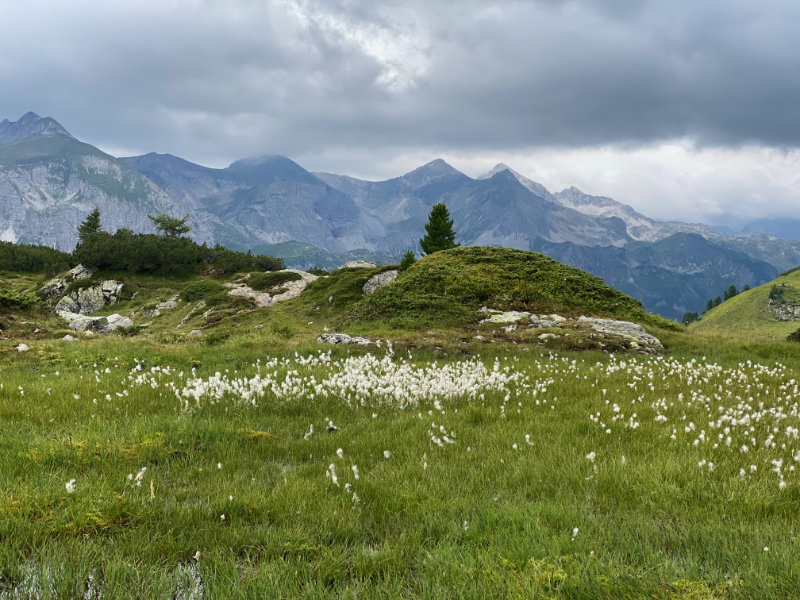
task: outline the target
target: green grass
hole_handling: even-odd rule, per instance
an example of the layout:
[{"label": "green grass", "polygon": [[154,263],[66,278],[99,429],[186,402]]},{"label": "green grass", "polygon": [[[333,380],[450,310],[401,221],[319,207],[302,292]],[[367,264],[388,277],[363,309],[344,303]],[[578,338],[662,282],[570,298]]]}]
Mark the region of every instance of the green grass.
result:
[{"label": "green grass", "polygon": [[739,341],[783,341],[791,333],[798,329],[800,325],[797,321],[778,321],[769,308],[770,295],[782,302],[795,302],[800,305],[800,271],[793,270],[770,282],[737,295],[704,314],[700,320],[690,325],[689,330],[695,333],[705,335],[722,335],[727,338]]},{"label": "green grass", "polygon": [[[731,374],[680,361],[673,364],[597,353],[549,355],[534,348],[490,347],[477,360],[527,377],[527,384],[437,400],[412,394],[409,405],[384,401],[377,392],[321,395],[266,393],[252,404],[242,388],[213,399],[177,399],[169,383],[181,389],[189,378],[276,376],[278,382],[322,380],[365,352],[336,349],[331,362],[308,366],[295,362],[294,351],[265,327],[211,346],[199,341],[170,345],[111,337],[71,344],[55,341],[37,344],[29,354],[3,356],[0,417],[0,594],[26,582],[44,598],[50,585],[58,597],[80,596],[91,576],[104,590],[103,598],[172,597],[197,573],[207,594],[217,597],[509,597],[792,598],[799,592],[798,554],[800,479],[786,470],[787,489],[779,490],[768,460],[795,451],[758,448],[745,456],[726,448],[694,447],[691,442],[716,414],[701,403],[679,403],[678,396],[722,394],[718,406],[732,406],[737,395],[753,394],[773,407],[778,386],[795,376],[800,362],[795,356],[787,371],[771,375],[745,368],[740,379],[726,383]],[[432,369],[423,380],[458,362],[432,350],[416,351],[408,369]],[[707,354],[732,373],[747,354],[733,347]],[[672,333],[677,354],[695,355],[684,333]],[[655,423],[653,402],[669,401],[667,424]],[[759,472],[740,480],[738,467],[759,464]],[[772,423],[766,418],[756,431],[762,441]],[[710,473],[696,466],[704,458],[717,463]],[[324,475],[334,463],[339,487]],[[702,373],[691,382],[675,368]],[[430,436],[454,438],[440,448]],[[141,487],[131,480],[145,466]],[[698,424],[695,433],[683,432],[688,421]],[[74,478],[76,492],[68,494],[65,484]],[[301,357],[319,348],[299,346]],[[626,426],[634,411],[639,427]],[[365,374],[376,369],[359,366],[354,372]],[[265,367],[271,356],[285,362]],[[780,423],[796,426],[797,416]],[[755,392],[755,377],[765,387]],[[327,432],[330,419],[339,430]]]}]

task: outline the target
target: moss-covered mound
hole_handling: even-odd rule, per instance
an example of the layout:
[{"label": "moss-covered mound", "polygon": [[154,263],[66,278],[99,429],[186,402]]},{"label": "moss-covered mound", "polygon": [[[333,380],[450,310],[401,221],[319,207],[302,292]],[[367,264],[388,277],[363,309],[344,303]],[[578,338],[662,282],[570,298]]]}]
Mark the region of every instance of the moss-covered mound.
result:
[{"label": "moss-covered mound", "polygon": [[472,323],[480,319],[477,309],[483,306],[506,310],[524,310],[536,313],[556,313],[569,316],[585,315],[623,319],[650,325],[669,326],[671,322],[645,312],[638,301],[607,285],[599,278],[538,253],[495,247],[459,247],[424,257],[401,274],[395,283],[378,291],[354,308],[352,316],[361,321],[384,321],[396,327],[455,326]]}]

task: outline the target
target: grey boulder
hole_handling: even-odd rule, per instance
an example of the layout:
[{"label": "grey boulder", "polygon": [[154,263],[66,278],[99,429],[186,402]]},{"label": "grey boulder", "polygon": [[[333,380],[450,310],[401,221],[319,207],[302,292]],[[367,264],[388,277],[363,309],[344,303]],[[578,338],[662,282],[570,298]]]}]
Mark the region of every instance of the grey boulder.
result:
[{"label": "grey boulder", "polygon": [[394,282],[397,278],[398,274],[398,270],[388,270],[373,276],[363,285],[362,290],[365,295],[370,295],[382,288]]}]

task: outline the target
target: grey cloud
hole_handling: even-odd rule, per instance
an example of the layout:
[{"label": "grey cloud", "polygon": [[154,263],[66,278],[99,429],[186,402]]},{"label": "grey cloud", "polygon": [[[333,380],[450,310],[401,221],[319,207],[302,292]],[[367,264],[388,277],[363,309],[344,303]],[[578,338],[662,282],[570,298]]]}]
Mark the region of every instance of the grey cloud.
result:
[{"label": "grey cloud", "polygon": [[705,2],[628,0],[546,1],[377,2],[329,1],[104,3],[85,0],[71,3],[33,2],[11,8],[0,43],[0,117],[15,118],[29,109],[56,117],[77,136],[100,146],[172,152],[200,162],[222,164],[242,156],[265,153],[308,155],[327,147],[364,148],[377,153],[398,149],[508,150],[549,146],[644,145],[679,137],[693,138],[700,145],[760,144],[796,148],[800,139],[800,45],[794,42],[800,7],[793,1],[710,0]]}]

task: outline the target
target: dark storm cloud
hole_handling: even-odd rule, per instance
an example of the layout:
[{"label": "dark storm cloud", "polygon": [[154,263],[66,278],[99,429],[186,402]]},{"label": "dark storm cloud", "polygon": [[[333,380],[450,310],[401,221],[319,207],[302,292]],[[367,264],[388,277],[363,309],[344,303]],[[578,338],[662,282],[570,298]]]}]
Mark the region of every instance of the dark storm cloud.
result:
[{"label": "dark storm cloud", "polygon": [[268,2],[52,2],[8,3],[0,44],[0,117],[15,118],[29,109],[56,117],[78,137],[102,146],[137,151],[168,151],[201,162],[221,163],[241,156],[270,152],[301,155],[327,148],[354,148],[388,152],[408,148],[510,151],[540,146],[645,145],[685,136],[702,145],[761,144],[780,147],[800,146],[800,46],[795,39],[800,7],[795,1],[763,0],[560,2],[556,0],[489,2],[472,1],[378,2],[292,0]]}]

